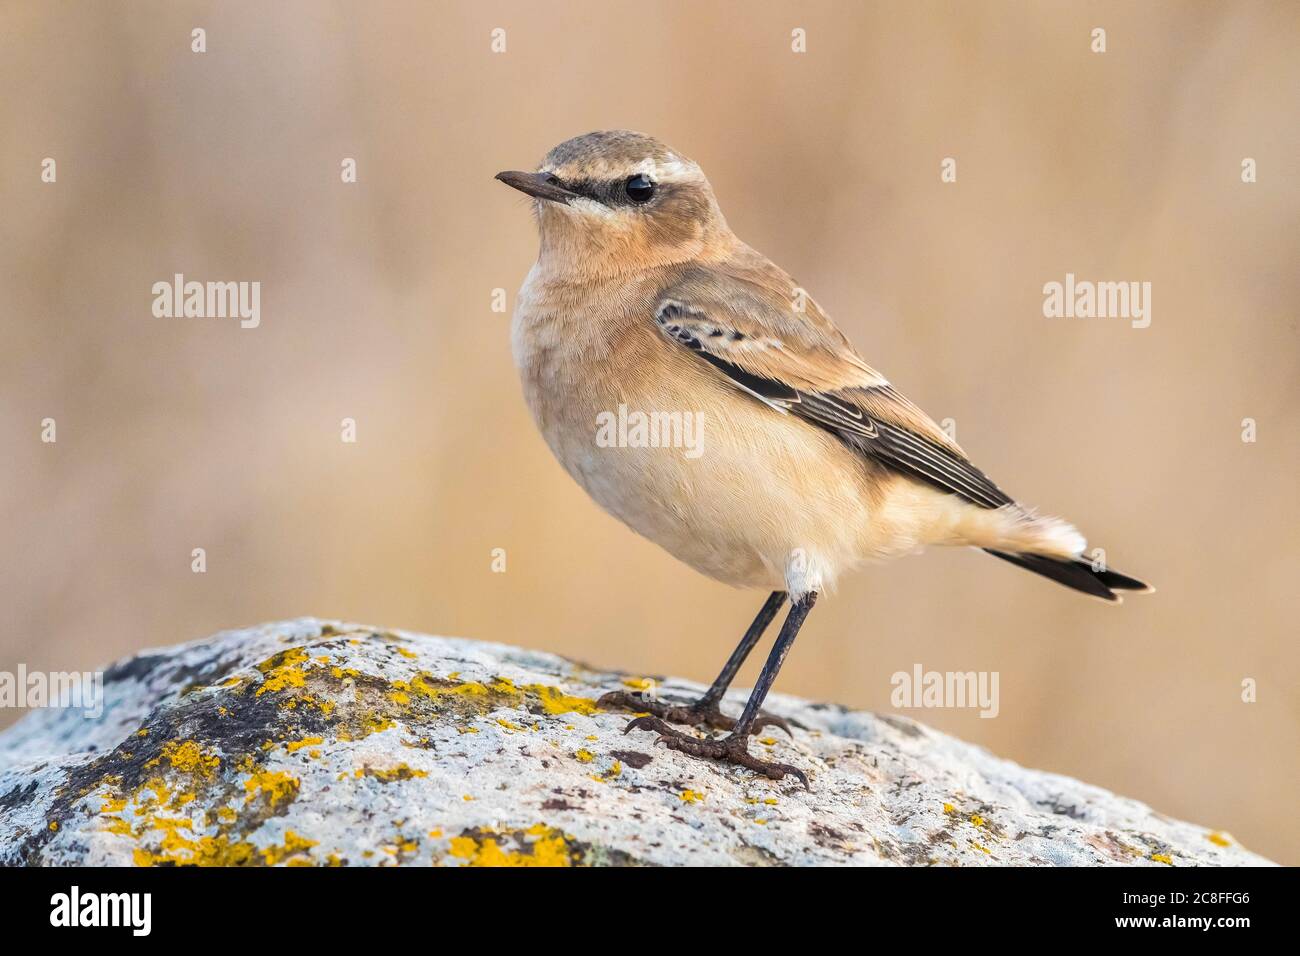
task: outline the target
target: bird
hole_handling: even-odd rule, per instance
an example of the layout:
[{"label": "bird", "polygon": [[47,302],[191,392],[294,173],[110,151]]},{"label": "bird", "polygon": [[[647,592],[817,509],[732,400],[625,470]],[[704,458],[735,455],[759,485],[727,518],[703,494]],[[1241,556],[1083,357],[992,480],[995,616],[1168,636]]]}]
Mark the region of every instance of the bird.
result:
[{"label": "bird", "polygon": [[[721,583],[771,592],[716,680],[698,701],[682,703],[613,691],[597,703],[640,713],[624,729],[658,733],[658,742],[680,753],[746,768],[776,781],[790,775],[809,788],[807,773],[792,765],[759,759],[748,751],[749,737],[765,726],[791,727],[760,708],[816,599],[845,571],[939,545],[972,547],[1094,598],[1117,603],[1121,592],[1150,592],[1151,586],[1084,556],[1086,539],[1072,524],[1019,504],[980,470],[945,431],[863,359],[825,311],[789,274],[734,235],[699,164],[651,136],[626,129],[582,134],[553,147],[534,171],[501,171],[494,178],[529,197],[539,233],[538,254],[516,298],[510,341],[527,405],[554,457],[600,507],[689,566]],[[733,678],[788,599],[791,606],[740,716],[732,720],[718,707]],[[698,448],[682,449],[677,421],[694,423]],[[600,429],[618,415],[624,425],[638,414],[641,428]],[[702,737],[672,724],[727,732]],[[644,426],[649,419],[663,424],[657,442]]]}]

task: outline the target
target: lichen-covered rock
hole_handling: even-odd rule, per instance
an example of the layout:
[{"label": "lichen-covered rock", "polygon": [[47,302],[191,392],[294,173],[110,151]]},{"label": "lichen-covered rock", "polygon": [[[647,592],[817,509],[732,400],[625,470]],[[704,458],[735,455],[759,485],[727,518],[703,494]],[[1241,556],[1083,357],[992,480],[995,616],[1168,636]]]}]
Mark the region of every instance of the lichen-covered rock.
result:
[{"label": "lichen-covered rock", "polygon": [[[496,645],[306,619],[235,631],[130,658],[106,672],[103,717],[91,720],[72,710],[36,710],[0,736],[0,863],[55,864],[375,865],[840,864],[1264,864],[1228,836],[1162,816],[1144,805],[1065,777],[1031,771],[901,717],[875,715],[773,695],[768,708],[798,724],[792,741],[778,733],[753,741],[754,749],[810,771],[810,793],[790,777],[780,783],[654,746],[653,734],[622,732],[629,715],[599,710],[594,701],[606,690],[643,686],[645,681],[587,669],[555,656]],[[656,685],[664,696],[694,695],[699,687],[673,679]]]}]

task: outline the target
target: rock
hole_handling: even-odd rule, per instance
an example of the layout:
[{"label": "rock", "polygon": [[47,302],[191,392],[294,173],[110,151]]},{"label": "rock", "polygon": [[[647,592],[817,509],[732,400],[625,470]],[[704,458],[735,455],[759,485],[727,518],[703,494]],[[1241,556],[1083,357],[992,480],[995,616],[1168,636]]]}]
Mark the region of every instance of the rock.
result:
[{"label": "rock", "polygon": [[[654,745],[651,733],[621,733],[630,716],[596,707],[601,692],[645,683],[619,674],[597,672],[555,656],[498,645],[305,619],[234,631],[124,660],[105,672],[103,715],[92,720],[73,710],[35,710],[0,736],[0,864],[564,865],[1063,864],[1233,865],[1266,863],[1225,835],[1162,816],[1142,804],[1065,777],[1026,769],[903,717],[875,715],[773,694],[768,709],[798,723],[793,742],[776,731],[752,743],[753,749],[810,771],[811,793],[790,777],[778,783],[734,767],[702,762]],[[665,697],[699,693],[691,683],[672,679],[658,685]]]}]

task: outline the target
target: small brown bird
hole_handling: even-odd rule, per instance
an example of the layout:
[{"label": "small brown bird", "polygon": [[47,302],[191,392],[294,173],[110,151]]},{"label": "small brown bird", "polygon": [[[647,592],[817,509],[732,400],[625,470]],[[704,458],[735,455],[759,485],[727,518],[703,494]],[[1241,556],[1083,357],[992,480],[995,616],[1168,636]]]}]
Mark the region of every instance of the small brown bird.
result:
[{"label": "small brown bird", "polygon": [[[501,172],[495,178],[533,198],[540,235],[540,253],[521,289],[513,319],[513,349],[528,404],[547,443],[571,476],[606,510],[698,571],[728,584],[773,592],[716,680],[701,699],[684,707],[618,693],[602,697],[602,704],[652,712],[627,727],[657,731],[665,745],[684,753],[734,762],[777,779],[789,773],[808,783],[798,768],[757,759],[748,753],[747,737],[766,723],[785,724],[760,708],[807,614],[840,572],[866,561],[899,557],[931,544],[972,546],[1091,596],[1117,602],[1116,591],[1150,591],[1145,583],[1085,560],[1083,536],[1065,521],[1032,513],[998,488],[934,422],[865,362],[823,311],[785,272],[732,234],[700,166],[651,137],[630,131],[603,131],[575,137],[552,149],[536,172]],[[792,606],[741,716],[734,721],[720,713],[719,700],[788,595]],[[665,720],[731,730],[722,738],[702,738],[675,730]]]}]

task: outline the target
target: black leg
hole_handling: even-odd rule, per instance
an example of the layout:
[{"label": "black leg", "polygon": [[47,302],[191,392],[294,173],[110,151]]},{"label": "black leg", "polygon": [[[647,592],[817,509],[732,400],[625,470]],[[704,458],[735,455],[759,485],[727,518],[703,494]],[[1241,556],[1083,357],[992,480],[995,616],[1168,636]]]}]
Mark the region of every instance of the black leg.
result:
[{"label": "black leg", "polygon": [[754,687],[733,733],[744,737],[757,718],[761,707],[804,621],[810,612],[817,598],[817,592],[810,592],[801,599],[793,603],[774,645]]},{"label": "black leg", "polygon": [[787,774],[795,776],[808,788],[808,780],[803,772],[790,765],[759,760],[748,753],[746,740],[759,719],[760,709],[800,629],[816,600],[817,592],[811,592],[792,604],[780,633],[740,718],[729,735],[720,739],[703,739],[683,734],[671,728],[657,716],[642,716],[630,722],[625,730],[642,729],[659,732],[662,743],[671,749],[696,756],[723,760],[749,768],[778,780]]},{"label": "black leg", "polygon": [[721,701],[733,679],[786,600],[786,592],[774,591],[768,598],[744,636],[741,642],[732,653],[721,672],[701,699],[700,704],[715,704]]},{"label": "black leg", "polygon": [[[786,592],[774,591],[768,598],[712,685],[697,702],[683,704],[648,699],[622,690],[604,694],[597,702],[600,707],[629,709],[635,712],[647,712],[667,721],[693,725],[701,724],[723,730],[732,730],[737,722],[721,712],[719,704],[733,679],[786,600]],[[776,726],[790,734],[790,727],[782,718],[760,713],[749,723],[747,732],[753,734],[767,726]]]}]

